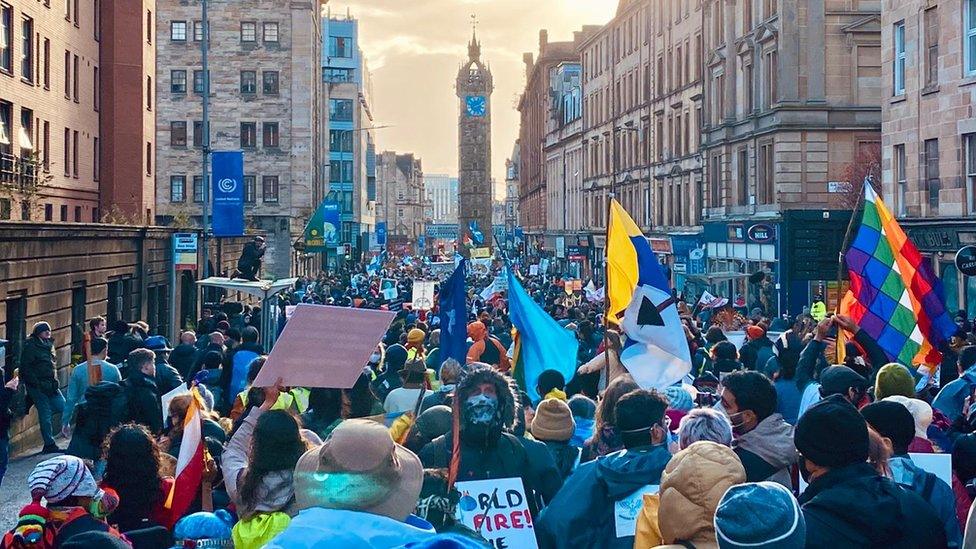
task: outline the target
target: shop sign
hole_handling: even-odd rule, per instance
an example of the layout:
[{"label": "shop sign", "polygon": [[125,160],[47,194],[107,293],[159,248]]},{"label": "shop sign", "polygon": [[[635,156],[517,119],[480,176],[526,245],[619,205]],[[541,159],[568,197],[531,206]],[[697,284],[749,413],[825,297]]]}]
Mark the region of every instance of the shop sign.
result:
[{"label": "shop sign", "polygon": [[584,252],[581,250],[580,246],[572,245],[566,246],[566,251],[567,259],[571,261],[582,261],[585,256]]},{"label": "shop sign", "polygon": [[959,271],[968,276],[976,276],[976,246],[965,246],[958,251],[955,256],[955,264]]},{"label": "shop sign", "polygon": [[750,227],[747,234],[749,241],[757,243],[767,243],[772,242],[775,238],[775,229],[773,226],[766,224],[755,224]]},{"label": "shop sign", "polygon": [[727,227],[727,242],[743,242],[745,239],[745,232],[744,225],[740,224],[729,224]]},{"label": "shop sign", "polygon": [[653,238],[648,238],[648,240],[652,250],[656,253],[663,254],[671,254],[672,252],[671,242],[670,239]]}]

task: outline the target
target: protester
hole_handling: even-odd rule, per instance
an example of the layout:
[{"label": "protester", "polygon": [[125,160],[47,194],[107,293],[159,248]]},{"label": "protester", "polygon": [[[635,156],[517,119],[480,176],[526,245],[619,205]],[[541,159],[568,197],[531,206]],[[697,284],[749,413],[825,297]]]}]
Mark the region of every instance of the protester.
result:
[{"label": "protester", "polygon": [[85,403],[85,393],[92,382],[97,384],[101,381],[107,381],[117,383],[121,382],[121,374],[116,366],[107,362],[107,340],[100,338],[93,338],[90,344],[92,358],[88,361],[78,364],[72,371],[68,382],[66,402],[62,416],[62,435],[69,439],[71,432],[71,425],[75,418],[75,409],[77,405]]},{"label": "protester", "polygon": [[960,351],[958,361],[958,378],[943,386],[932,403],[933,408],[938,410],[948,418],[950,422],[959,418],[962,413],[966,399],[971,396],[976,388],[976,346],[970,345]]},{"label": "protester", "polygon": [[765,366],[766,362],[774,355],[773,348],[773,343],[767,336],[767,329],[764,323],[746,327],[747,340],[743,345],[739,352],[741,363],[744,368],[750,370],[762,370]]},{"label": "protester", "polygon": [[594,401],[582,394],[578,394],[572,396],[567,403],[572,413],[576,427],[570,441],[571,445],[582,449],[585,442],[593,436],[594,428],[594,418],[598,407]]},{"label": "protester", "polygon": [[842,396],[858,409],[869,402],[868,390],[870,385],[867,379],[849,367],[842,365],[833,365],[822,370],[820,376],[820,395],[822,399],[837,393]]},{"label": "protester", "polygon": [[384,402],[384,410],[388,413],[412,412],[417,410],[427,392],[424,386],[426,375],[426,365],[422,359],[418,358],[407,362],[404,368],[399,372],[402,385],[392,390],[387,396]]},{"label": "protester", "polygon": [[801,456],[800,473],[809,484],[799,499],[806,523],[808,547],[861,547],[934,548],[946,547],[946,537],[938,517],[932,507],[916,494],[902,488],[891,480],[879,476],[868,462],[869,442],[867,422],[849,402],[839,395],[833,395],[812,406],[801,417],[796,427],[795,442]]},{"label": "protester", "polygon": [[694,403],[691,391],[697,391],[689,385],[687,390],[683,385],[673,385],[665,389],[664,393],[669,401],[669,406],[666,413],[670,420],[672,425],[679,425],[682,418],[694,408]]},{"label": "protester", "polygon": [[160,473],[160,450],[150,432],[142,425],[130,423],[114,428],[106,437],[103,449],[103,458],[106,464],[101,484],[102,489],[110,488],[118,494],[121,503],[108,518],[109,523],[115,525],[120,531],[125,532],[159,526],[172,530],[177,518],[165,506],[165,502],[173,486],[173,478],[163,478]]},{"label": "protester", "polygon": [[[439,369],[439,374],[440,384],[439,388],[423,398],[420,410],[421,413],[434,406],[443,405],[451,406],[453,402],[453,394],[455,390],[457,381],[461,371],[461,366],[455,359],[447,358]],[[427,367],[429,371],[430,366],[428,361]]]},{"label": "protester", "polygon": [[601,459],[583,464],[567,479],[563,487],[536,521],[537,537],[541,548],[599,547],[616,548],[633,547],[635,530],[618,531],[614,519],[616,505],[623,500],[632,497],[648,485],[659,485],[662,472],[671,457],[666,446],[668,434],[665,412],[667,405],[666,397],[656,392],[638,389],[630,392],[620,398],[615,407],[615,419],[625,450],[607,455]]},{"label": "protester", "polygon": [[113,364],[120,365],[125,361],[131,351],[142,347],[144,342],[141,337],[135,334],[131,326],[123,320],[116,320],[111,325],[111,329],[108,341],[108,361]]},{"label": "protester", "polygon": [[624,374],[616,378],[607,386],[597,407],[593,434],[591,438],[585,442],[581,456],[581,463],[585,463],[623,448],[616,426],[615,408],[618,401],[623,395],[640,388],[629,374]]},{"label": "protester", "polygon": [[[174,457],[178,457],[181,449],[186,415],[194,397],[188,392],[174,396],[170,401],[167,412],[170,427],[167,435],[161,443],[163,451]],[[201,433],[207,443],[208,447],[222,447],[227,440],[227,434],[218,421],[218,417],[213,413],[206,410],[201,410]]]},{"label": "protester", "polygon": [[33,327],[31,334],[23,344],[19,362],[19,373],[27,394],[37,410],[39,428],[44,445],[42,451],[43,455],[62,451],[54,441],[53,416],[64,411],[65,401],[60,390],[55,370],[55,352],[50,325],[46,322],[38,322]]},{"label": "protester", "polygon": [[498,339],[488,334],[485,324],[479,321],[468,324],[468,335],[473,342],[467,353],[467,363],[478,362],[488,364],[502,372],[507,372],[511,366],[505,349],[498,340]]},{"label": "protester", "polygon": [[536,386],[536,393],[540,396],[540,400],[555,398],[564,401],[568,399],[565,391],[566,385],[565,377],[560,372],[550,369],[540,372]]},{"label": "protester", "polygon": [[417,418],[410,430],[403,445],[413,452],[418,453],[428,444],[438,437],[447,434],[452,428],[452,411],[450,407],[443,405],[433,406],[422,412]]},{"label": "protester", "polygon": [[541,402],[537,409],[531,425],[532,436],[537,440],[543,442],[551,453],[558,470],[563,479],[569,476],[579,462],[580,448],[572,446],[569,442],[575,429],[575,423],[570,408],[563,400],[556,398],[549,398]]},{"label": "protester", "polygon": [[420,460],[412,452],[393,442],[385,428],[371,421],[354,419],[343,422],[321,446],[309,450],[299,459],[294,472],[295,504],[299,512],[281,534],[265,545],[269,549],[299,549],[325,546],[348,547],[392,548],[426,540],[435,534],[432,525],[411,514],[417,505],[423,480],[423,471]]},{"label": "protester", "polygon": [[325,440],[343,419],[343,395],[340,389],[312,388],[309,394],[309,408],[301,416],[301,424],[307,429],[315,433],[320,439]]},{"label": "protester", "polygon": [[123,419],[144,425],[156,436],[162,432],[162,411],[159,393],[155,381],[155,355],[151,350],[141,348],[132,351],[127,361],[128,365],[128,376],[121,384],[125,401],[124,408],[126,413]]},{"label": "protester", "polygon": [[166,394],[183,385],[183,378],[177,369],[168,363],[169,354],[174,350],[169,347],[168,342],[165,337],[157,335],[145,338],[145,348],[154,352],[155,356],[155,374],[154,378],[157,386],[157,390],[160,395]]},{"label": "protester", "polygon": [[[18,390],[20,381],[19,377],[12,377],[4,386],[0,393],[0,485],[5,475],[9,459],[10,438],[9,431],[13,415],[10,410],[11,401]],[[3,376],[3,368],[0,366],[0,379],[6,379]]]},{"label": "protester", "polygon": [[170,355],[170,364],[175,367],[183,379],[188,378],[200,352],[196,347],[197,338],[195,332],[187,330],[180,334],[180,342]]},{"label": "protester", "polygon": [[788,487],[792,486],[789,469],[797,460],[796,450],[793,444],[793,430],[776,411],[776,392],[771,382],[761,373],[750,371],[733,372],[724,378],[720,407],[729,417],[734,437],[733,448],[745,467],[748,482],[771,480]]},{"label": "protester", "polygon": [[777,405],[776,412],[781,414],[787,423],[795,425],[799,415],[799,411],[802,394],[796,383],[796,372],[799,359],[801,342],[791,329],[782,334],[775,342],[773,346],[773,356],[762,366],[757,365],[762,373],[773,379],[777,397]]},{"label": "protester", "polygon": [[968,434],[960,437],[956,440],[952,452],[952,462],[953,472],[952,487],[955,497],[957,516],[961,527],[965,530],[967,517],[976,497],[976,434]]},{"label": "protester", "polygon": [[908,398],[901,395],[893,395],[883,400],[896,402],[906,407],[913,417],[914,425],[913,439],[908,446],[908,452],[913,453],[936,453],[936,449],[928,437],[928,430],[933,421],[933,410],[930,404],[922,400],[914,398]]},{"label": "protester", "polygon": [[806,522],[796,499],[790,491],[778,483],[761,482],[739,484],[728,489],[722,497],[715,513],[714,522],[718,549],[731,549],[752,548],[757,549],[804,549],[806,545]]},{"label": "protester", "polygon": [[915,387],[916,383],[911,373],[907,367],[897,363],[891,363],[884,366],[878,371],[875,383],[874,391],[874,395],[877,401],[893,395],[900,395],[910,398],[915,398],[916,394]]},{"label": "protester", "polygon": [[908,454],[908,447],[914,437],[915,431],[914,419],[906,407],[900,403],[885,400],[873,403],[861,409],[860,413],[871,426],[892,446],[893,456],[888,460],[892,479],[901,486],[916,493],[932,506],[944,527],[949,547],[958,547],[962,542],[962,535],[956,515],[955,496],[950,486],[932,473],[925,471],[916,465]]},{"label": "protester", "polygon": [[226,355],[221,373],[220,383],[224,401],[222,409],[228,410],[232,407],[234,398],[245,389],[248,384],[248,373],[252,362],[263,354],[263,350],[258,342],[259,336],[257,329],[249,326],[242,331],[242,343]]},{"label": "protester", "polygon": [[683,450],[695,443],[701,441],[709,441],[730,447],[732,446],[733,436],[732,427],[727,416],[719,411],[712,408],[695,408],[682,418],[678,431],[679,443],[679,448]]},{"label": "protester", "polygon": [[728,341],[720,341],[713,346],[710,351],[712,360],[711,367],[711,372],[717,377],[721,379],[724,375],[744,368],[742,363],[739,360],[738,352],[733,344]]}]

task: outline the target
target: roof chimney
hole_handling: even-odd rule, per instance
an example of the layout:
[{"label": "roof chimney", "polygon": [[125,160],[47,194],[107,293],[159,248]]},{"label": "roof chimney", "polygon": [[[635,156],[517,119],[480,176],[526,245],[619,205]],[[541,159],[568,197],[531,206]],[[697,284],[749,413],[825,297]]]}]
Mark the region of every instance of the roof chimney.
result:
[{"label": "roof chimney", "polygon": [[542,29],[539,33],[539,44],[540,54],[544,49],[548,42],[548,33],[546,29]]},{"label": "roof chimney", "polygon": [[523,53],[523,61],[526,67],[526,73],[527,75],[531,74],[534,66],[533,54],[529,52]]}]

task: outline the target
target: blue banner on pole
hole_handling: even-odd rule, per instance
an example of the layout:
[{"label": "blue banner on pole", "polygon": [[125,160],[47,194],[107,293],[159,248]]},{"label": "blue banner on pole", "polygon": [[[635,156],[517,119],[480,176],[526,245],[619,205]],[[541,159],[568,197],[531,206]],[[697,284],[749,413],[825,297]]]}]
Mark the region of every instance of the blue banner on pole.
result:
[{"label": "blue banner on pole", "polygon": [[212,193],[213,197],[212,208],[212,227],[213,235],[218,237],[231,236],[240,236],[244,234],[244,211],[245,191],[243,183],[243,151],[214,151],[212,155],[212,172],[211,177],[213,184]]},{"label": "blue banner on pole", "polygon": [[341,233],[340,232],[341,223],[340,218],[341,218],[340,205],[337,201],[332,200],[326,200],[323,204],[324,239],[327,247],[335,247],[339,245]]},{"label": "blue banner on pole", "polygon": [[385,246],[387,242],[387,229],[386,222],[378,222],[376,225],[376,238],[377,244],[381,246]]}]

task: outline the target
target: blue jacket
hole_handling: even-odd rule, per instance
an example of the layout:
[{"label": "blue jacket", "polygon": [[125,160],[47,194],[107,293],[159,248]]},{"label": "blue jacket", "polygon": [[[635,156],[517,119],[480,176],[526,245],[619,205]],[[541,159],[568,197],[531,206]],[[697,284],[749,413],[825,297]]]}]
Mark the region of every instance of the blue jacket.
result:
[{"label": "blue jacket", "polygon": [[624,499],[647,485],[659,485],[663,469],[672,457],[665,444],[615,452],[597,460],[580,465],[565,483],[548,507],[544,509],[536,522],[539,545],[541,549],[556,548],[618,549],[632,548],[634,544],[634,535],[617,537],[615,521],[615,503]]},{"label": "blue jacket", "polygon": [[944,525],[947,540],[950,547],[961,547],[963,537],[957,517],[956,510],[955,495],[951,487],[943,480],[917,466],[908,455],[895,455],[890,459],[889,464],[893,480],[900,485],[918,494],[932,506],[940,520]]},{"label": "blue jacket", "polygon": [[967,370],[957,379],[949,383],[941,389],[932,403],[932,407],[941,411],[949,420],[954,422],[961,414],[964,401],[971,393],[976,383],[976,365]]},{"label": "blue jacket", "polygon": [[320,508],[316,507],[303,510],[293,519],[288,527],[266,545],[266,549],[308,549],[350,547],[376,549],[394,548],[425,540],[436,534],[434,528],[423,520],[411,514],[404,523],[384,516],[361,512]]}]

